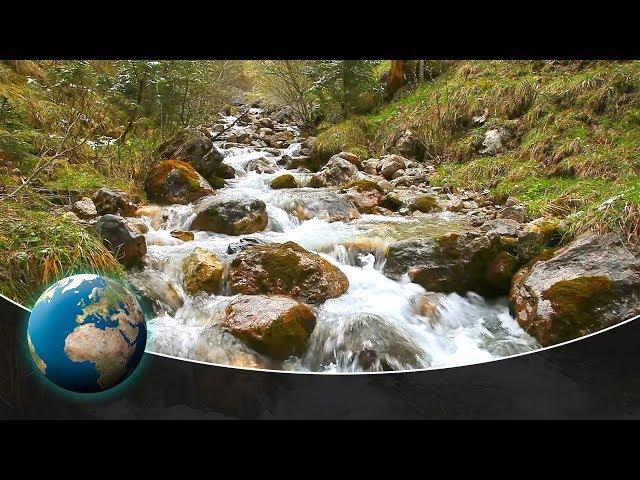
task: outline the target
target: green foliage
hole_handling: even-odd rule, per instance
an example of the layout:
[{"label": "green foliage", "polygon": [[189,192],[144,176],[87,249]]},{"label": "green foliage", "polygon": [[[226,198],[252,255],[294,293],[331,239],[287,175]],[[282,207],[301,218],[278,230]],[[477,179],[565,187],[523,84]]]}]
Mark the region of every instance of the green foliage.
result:
[{"label": "green foliage", "polygon": [[361,60],[320,60],[310,64],[309,75],[314,81],[313,91],[317,96],[324,111],[331,115],[339,112],[343,119],[349,117],[355,110],[359,101],[363,96],[381,94],[382,88],[375,73],[375,69],[378,63],[377,61]]},{"label": "green foliage", "polygon": [[51,214],[49,210],[29,209],[14,202],[2,201],[0,207],[0,293],[8,297],[27,305],[33,304],[42,290],[55,281],[72,273],[93,272],[115,277],[122,276],[122,269],[120,265],[97,237],[80,225],[62,216]]}]

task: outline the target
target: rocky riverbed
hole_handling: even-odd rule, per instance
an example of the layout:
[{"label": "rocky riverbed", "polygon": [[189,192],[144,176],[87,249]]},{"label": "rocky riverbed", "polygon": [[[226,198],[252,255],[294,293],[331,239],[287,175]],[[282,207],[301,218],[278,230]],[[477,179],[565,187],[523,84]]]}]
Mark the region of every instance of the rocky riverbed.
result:
[{"label": "rocky riverbed", "polygon": [[485,361],[557,343],[589,333],[640,313],[640,264],[616,237],[604,236],[581,237],[564,246],[562,219],[551,217],[531,219],[515,198],[495,199],[488,192],[448,191],[428,184],[434,167],[396,154],[366,159],[345,151],[323,161],[314,150],[314,137],[306,137],[290,119],[290,111],[268,112],[258,106],[238,108],[244,115],[222,115],[218,123],[184,130],[161,146],[144,186],[151,205],[137,205],[123,192],[106,188],[72,205],[72,214],[91,225],[128,268],[128,279],[146,308],[150,333],[149,350],[180,357],[239,366],[325,372],[376,371],[451,366]]}]

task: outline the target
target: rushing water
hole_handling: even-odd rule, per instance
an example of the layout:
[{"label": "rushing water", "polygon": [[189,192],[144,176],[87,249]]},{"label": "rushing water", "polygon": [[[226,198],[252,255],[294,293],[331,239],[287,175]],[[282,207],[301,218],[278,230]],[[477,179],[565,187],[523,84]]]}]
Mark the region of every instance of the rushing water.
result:
[{"label": "rushing water", "polygon": [[[180,357],[240,366],[307,371],[345,372],[366,370],[368,360],[379,362],[380,368],[401,369],[451,366],[480,362],[534,349],[538,344],[520,328],[509,313],[506,299],[489,301],[475,294],[430,294],[437,308],[429,317],[421,315],[418,306],[426,292],[422,287],[405,280],[398,282],[384,276],[382,270],[386,246],[395,239],[415,238],[468,229],[464,217],[448,212],[413,217],[365,215],[356,220],[328,222],[325,213],[327,202],[340,202],[335,190],[306,188],[274,190],[269,187],[270,180],[284,172],[276,162],[284,155],[296,155],[302,146],[295,142],[275,155],[269,150],[251,147],[224,147],[224,142],[215,142],[225,156],[224,162],[236,169],[236,175],[218,195],[260,199],[266,203],[269,222],[264,232],[239,236],[196,232],[194,241],[183,242],[168,234],[173,229],[187,230],[195,215],[193,205],[165,206],[157,216],[142,217],[147,226],[148,261],[144,271],[131,274],[132,283],[146,287],[146,293],[163,307],[159,315],[149,320],[149,350]],[[303,356],[278,363],[256,353],[219,327],[225,307],[234,298],[224,285],[220,295],[199,294],[191,297],[182,288],[182,262],[196,246],[214,250],[222,260],[229,260],[228,247],[247,237],[276,242],[292,241],[318,253],[342,270],[348,278],[350,286],[346,294],[314,307],[318,322]],[[272,174],[247,171],[247,163],[262,156],[272,160],[276,171]],[[309,174],[295,170],[288,170],[302,186],[308,182]],[[307,213],[302,221],[292,213],[301,208]],[[234,125],[230,131],[241,132],[245,127]],[[296,137],[300,134],[295,127],[287,126]],[[232,123],[235,117],[225,117],[224,122]],[[369,359],[367,353],[376,354]]]}]

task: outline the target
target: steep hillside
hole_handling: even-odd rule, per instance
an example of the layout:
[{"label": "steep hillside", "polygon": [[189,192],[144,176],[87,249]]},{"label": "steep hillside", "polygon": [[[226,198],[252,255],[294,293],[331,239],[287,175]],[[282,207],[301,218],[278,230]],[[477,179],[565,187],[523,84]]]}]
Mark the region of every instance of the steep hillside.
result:
[{"label": "steep hillside", "polygon": [[348,150],[374,157],[386,152],[397,152],[437,167],[431,184],[457,188],[491,189],[495,197],[515,196],[526,205],[531,217],[547,214],[568,218],[566,223],[572,231],[588,229],[619,232],[632,244],[638,244],[640,191],[640,62],[530,61],[471,61],[467,62],[446,62],[443,73],[436,78],[398,95],[393,102],[370,115],[354,117],[341,124],[326,126],[318,134],[315,155],[322,160],[341,150]]}]

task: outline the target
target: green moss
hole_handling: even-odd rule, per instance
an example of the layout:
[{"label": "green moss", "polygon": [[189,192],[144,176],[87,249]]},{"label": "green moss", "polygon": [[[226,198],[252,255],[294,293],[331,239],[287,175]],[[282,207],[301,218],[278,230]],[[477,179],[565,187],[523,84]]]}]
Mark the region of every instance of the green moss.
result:
[{"label": "green moss", "polygon": [[278,249],[270,249],[268,254],[263,256],[261,264],[263,268],[267,273],[267,277],[263,279],[259,279],[260,285],[261,293],[269,292],[273,287],[273,285],[280,285],[284,291],[289,292],[296,286],[302,285],[306,278],[306,274],[299,267],[300,258],[297,252],[302,249],[298,245],[291,242],[287,242]]},{"label": "green moss", "polygon": [[609,278],[602,276],[587,276],[560,281],[551,286],[541,297],[550,302],[554,311],[552,322],[548,335],[552,343],[556,343],[580,336],[601,328],[601,310],[615,298],[614,286]]},{"label": "green moss", "polygon": [[437,204],[435,197],[425,195],[418,197],[413,201],[412,206],[413,209],[426,213],[430,212]]},{"label": "green moss", "polygon": [[369,179],[363,178],[359,178],[361,179],[352,180],[342,186],[345,189],[354,188],[361,192],[364,191],[376,190],[383,193],[383,190],[376,182]]},{"label": "green moss", "polygon": [[355,154],[360,158],[366,158],[370,155],[367,145],[368,142],[365,130],[366,124],[361,117],[355,117],[342,123],[330,126],[318,134],[312,154],[312,159],[317,166],[321,166],[332,156],[344,151],[348,151]]},{"label": "green moss", "polygon": [[291,188],[295,188],[298,186],[296,181],[292,174],[283,174],[273,179],[270,184],[271,188],[276,189]]}]

